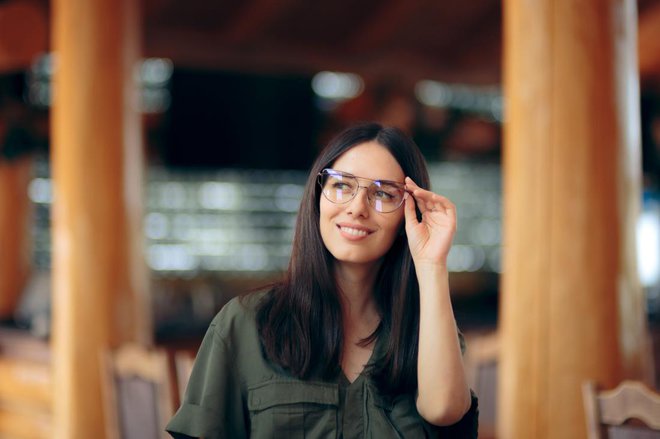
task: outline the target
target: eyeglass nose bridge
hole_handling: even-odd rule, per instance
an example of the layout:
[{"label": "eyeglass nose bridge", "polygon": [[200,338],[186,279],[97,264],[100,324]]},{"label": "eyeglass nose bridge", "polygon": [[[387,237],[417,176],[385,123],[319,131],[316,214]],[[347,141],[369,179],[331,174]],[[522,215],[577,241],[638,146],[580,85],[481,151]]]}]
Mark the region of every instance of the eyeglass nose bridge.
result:
[{"label": "eyeglass nose bridge", "polygon": [[369,189],[373,186],[374,186],[374,183],[371,184],[367,186],[363,186],[359,184],[359,181],[358,183],[350,201],[351,201],[357,197],[360,187],[361,188],[365,189],[367,193],[367,199],[369,203],[370,205],[372,200],[371,198]]}]

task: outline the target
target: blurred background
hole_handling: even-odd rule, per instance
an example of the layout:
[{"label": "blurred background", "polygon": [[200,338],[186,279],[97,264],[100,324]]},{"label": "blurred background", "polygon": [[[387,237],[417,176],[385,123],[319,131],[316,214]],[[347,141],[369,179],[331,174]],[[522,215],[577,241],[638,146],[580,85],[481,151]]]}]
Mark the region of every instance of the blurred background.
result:
[{"label": "blurred background", "polygon": [[[500,254],[501,180],[500,156],[503,109],[500,80],[501,58],[500,4],[496,0],[467,4],[413,6],[397,2],[327,2],[317,5],[300,2],[192,2],[146,1],[144,5],[144,57],[135,73],[141,87],[141,107],[147,172],[144,183],[144,211],[145,258],[151,272],[156,339],[201,335],[218,308],[232,295],[276,278],[288,262],[293,227],[306,172],[320,149],[336,132],[357,121],[374,120],[399,127],[411,134],[425,155],[430,166],[434,189],[458,203],[461,226],[450,259],[460,325],[495,325]],[[37,55],[27,69],[2,74],[3,160],[29,155],[35,161],[28,190],[33,216],[31,252],[34,272],[12,322],[46,337],[48,330],[48,284],[51,256],[50,217],[53,191],[49,161],[48,119],[57,56],[47,53]]]},{"label": "blurred background", "polygon": [[[140,114],[144,177],[140,187],[129,188],[142,198],[141,230],[144,264],[148,274],[150,334],[156,347],[194,350],[216,312],[233,296],[277,279],[288,263],[294,223],[307,172],[316,154],[334,133],[358,121],[373,120],[401,128],[412,136],[427,158],[434,190],[457,203],[459,228],[449,259],[454,307],[459,326],[467,335],[493,332],[498,324],[502,254],[502,128],[506,121],[502,71],[502,4],[495,0],[435,2],[390,0],[304,2],[299,0],[268,1],[146,0],[140,3],[141,54],[131,76],[139,90],[134,106]],[[30,229],[22,245],[29,254],[29,274],[14,283],[14,304],[0,316],[0,345],[17,346],[11,340],[43,341],[47,351],[52,325],[52,219],[54,198],[50,123],[54,76],[58,73],[58,54],[52,51],[52,5],[46,1],[4,0],[0,2],[0,45],[11,40],[11,47],[0,54],[0,167],[28,167],[29,178],[0,204],[0,229],[13,227],[1,218],[21,214]],[[637,263],[657,360],[660,350],[660,47],[660,2],[653,0],[638,0],[642,174],[641,213],[637,226]],[[486,417],[493,406],[494,395],[484,396]]]}]

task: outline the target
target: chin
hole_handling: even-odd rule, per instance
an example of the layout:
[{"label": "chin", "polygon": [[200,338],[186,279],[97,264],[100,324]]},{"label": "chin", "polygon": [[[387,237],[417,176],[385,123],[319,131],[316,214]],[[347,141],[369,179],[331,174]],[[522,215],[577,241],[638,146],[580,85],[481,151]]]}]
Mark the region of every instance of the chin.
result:
[{"label": "chin", "polygon": [[358,254],[357,252],[345,251],[330,251],[336,262],[351,264],[357,264],[361,265],[366,264],[373,264],[378,262],[382,260],[383,256],[382,255],[366,254]]}]

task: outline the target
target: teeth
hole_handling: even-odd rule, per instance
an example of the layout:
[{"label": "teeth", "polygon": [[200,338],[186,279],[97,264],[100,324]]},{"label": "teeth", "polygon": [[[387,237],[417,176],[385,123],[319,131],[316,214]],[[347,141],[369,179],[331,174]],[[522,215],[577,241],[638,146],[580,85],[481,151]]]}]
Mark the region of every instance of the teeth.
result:
[{"label": "teeth", "polygon": [[364,236],[368,235],[368,232],[348,227],[341,227],[341,230],[344,232],[354,236]]}]

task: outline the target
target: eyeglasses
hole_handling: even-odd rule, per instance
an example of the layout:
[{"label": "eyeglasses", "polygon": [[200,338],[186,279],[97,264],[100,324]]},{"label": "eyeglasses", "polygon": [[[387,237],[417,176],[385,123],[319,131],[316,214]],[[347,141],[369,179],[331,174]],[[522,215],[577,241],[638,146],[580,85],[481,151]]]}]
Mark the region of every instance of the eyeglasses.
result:
[{"label": "eyeglasses", "polygon": [[[367,198],[371,207],[378,212],[387,213],[397,210],[404,202],[406,190],[403,183],[385,180],[373,180],[355,176],[351,174],[327,168],[318,174],[318,182],[326,199],[333,203],[340,204],[344,204],[349,202],[355,198],[360,187],[367,189]],[[360,186],[357,179],[366,180],[372,182],[367,186]]]}]

